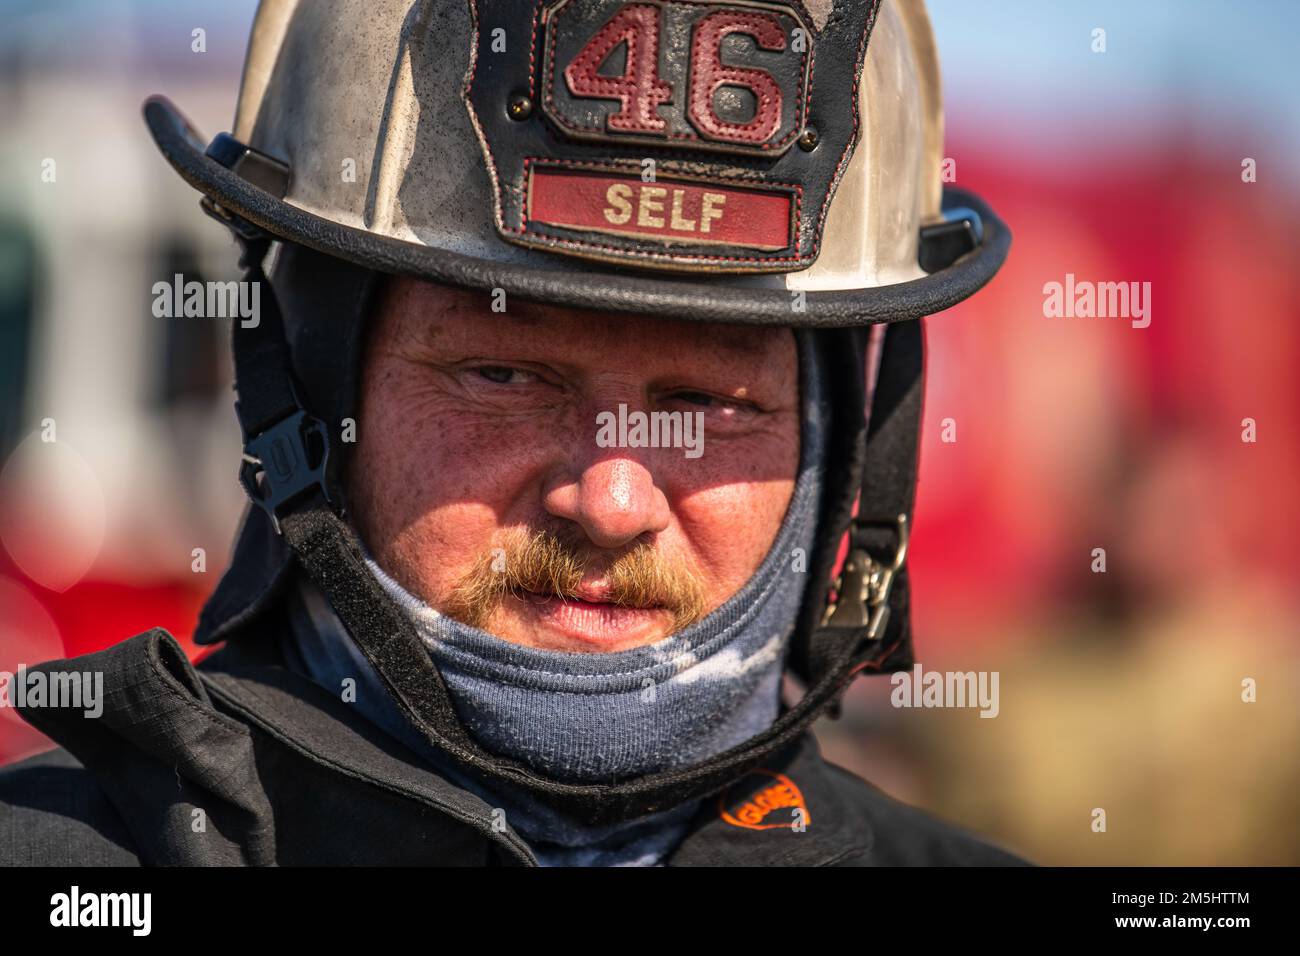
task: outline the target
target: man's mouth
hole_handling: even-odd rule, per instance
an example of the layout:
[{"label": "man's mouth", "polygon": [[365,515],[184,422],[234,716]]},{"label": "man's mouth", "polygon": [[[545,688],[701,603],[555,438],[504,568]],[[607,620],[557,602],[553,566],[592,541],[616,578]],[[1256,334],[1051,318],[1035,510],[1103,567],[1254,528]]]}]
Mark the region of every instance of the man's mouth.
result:
[{"label": "man's mouth", "polygon": [[583,583],[571,594],[562,596],[550,591],[526,591],[520,597],[525,615],[533,618],[540,627],[562,638],[575,649],[617,650],[643,643],[658,630],[665,636],[673,621],[673,614],[669,609],[659,606],[633,607],[615,603],[611,598],[610,589],[602,583],[592,584]]}]

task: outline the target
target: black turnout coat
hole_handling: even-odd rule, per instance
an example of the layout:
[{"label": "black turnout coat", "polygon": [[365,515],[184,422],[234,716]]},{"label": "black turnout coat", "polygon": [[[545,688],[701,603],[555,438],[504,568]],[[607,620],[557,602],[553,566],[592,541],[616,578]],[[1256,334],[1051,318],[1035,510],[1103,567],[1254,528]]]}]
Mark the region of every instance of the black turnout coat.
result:
[{"label": "black turnout coat", "polygon": [[[334,696],[287,668],[269,640],[227,644],[195,667],[168,633],[153,629],[96,654],[39,665],[46,671],[103,671],[104,712],[96,720],[66,709],[28,708],[21,715],[60,745],[49,752],[0,769],[0,863],[10,865],[536,865],[535,855],[521,835],[501,824],[485,801],[439,776],[408,750]],[[877,866],[882,865],[1004,865],[1021,860],[902,802],[823,759],[811,734],[720,795],[704,801],[687,835],[665,861],[668,866],[719,865]]]}]

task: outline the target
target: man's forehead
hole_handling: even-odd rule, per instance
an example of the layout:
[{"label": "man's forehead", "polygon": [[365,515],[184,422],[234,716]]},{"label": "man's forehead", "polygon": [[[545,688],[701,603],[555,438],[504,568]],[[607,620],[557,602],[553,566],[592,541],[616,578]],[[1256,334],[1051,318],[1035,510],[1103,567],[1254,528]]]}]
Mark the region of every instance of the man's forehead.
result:
[{"label": "man's forehead", "polygon": [[486,335],[493,344],[519,347],[554,348],[579,341],[613,348],[622,343],[640,348],[648,341],[671,343],[674,348],[695,347],[730,358],[753,359],[770,355],[793,337],[792,329],[700,322],[627,313],[580,310],[514,298],[495,300],[490,294],[443,287],[432,283],[412,281],[412,297],[401,296],[398,303],[408,303],[408,333],[423,339],[446,341]]}]

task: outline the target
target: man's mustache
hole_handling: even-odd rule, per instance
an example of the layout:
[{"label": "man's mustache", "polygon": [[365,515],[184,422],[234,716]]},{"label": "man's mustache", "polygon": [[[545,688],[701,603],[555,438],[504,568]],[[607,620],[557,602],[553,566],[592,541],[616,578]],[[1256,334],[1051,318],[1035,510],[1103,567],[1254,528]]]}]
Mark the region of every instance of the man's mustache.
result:
[{"label": "man's mustache", "polygon": [[517,528],[504,534],[489,553],[481,557],[457,585],[443,609],[447,615],[472,626],[482,628],[508,595],[523,599],[528,595],[554,595],[567,600],[577,600],[580,585],[594,564],[606,586],[602,599],[616,606],[632,608],[664,608],[674,614],[674,630],[681,630],[703,616],[704,588],[697,574],[683,563],[666,560],[644,541],[612,559],[574,536],[543,530],[531,532]]}]

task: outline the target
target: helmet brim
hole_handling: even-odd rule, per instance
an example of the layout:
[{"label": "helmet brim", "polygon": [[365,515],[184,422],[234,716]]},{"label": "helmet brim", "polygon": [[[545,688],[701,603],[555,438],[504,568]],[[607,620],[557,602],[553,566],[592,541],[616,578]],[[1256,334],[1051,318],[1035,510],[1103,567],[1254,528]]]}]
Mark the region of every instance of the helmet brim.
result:
[{"label": "helmet brim", "polygon": [[984,232],[980,244],[950,265],[922,278],[879,287],[804,293],[801,310],[792,309],[792,293],[784,288],[761,288],[730,275],[711,277],[654,275],[593,264],[588,271],[559,270],[497,261],[396,239],[338,223],[295,206],[250,183],[206,153],[203,140],[176,107],[165,97],[153,96],[144,103],[144,118],[163,156],[185,181],[211,200],[224,214],[239,218],[278,239],[298,244],[370,269],[472,289],[496,290],[528,300],[583,309],[633,313],[702,321],[818,328],[850,327],[914,319],[947,309],[975,293],[992,279],[1007,257],[1011,240],[1010,230],[985,202],[963,189],[945,188],[942,208],[970,207],[981,217]]}]

